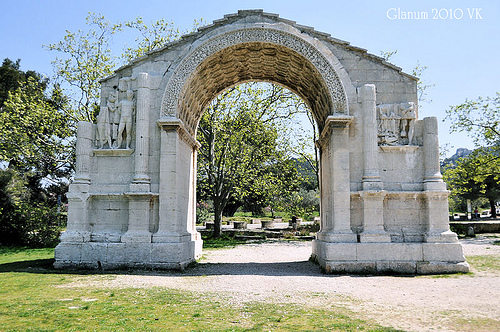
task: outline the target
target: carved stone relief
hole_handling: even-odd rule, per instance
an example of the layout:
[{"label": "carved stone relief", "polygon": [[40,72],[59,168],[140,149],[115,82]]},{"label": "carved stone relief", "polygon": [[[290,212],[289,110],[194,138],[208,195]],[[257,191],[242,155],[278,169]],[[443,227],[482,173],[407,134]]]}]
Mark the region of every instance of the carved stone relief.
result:
[{"label": "carved stone relief", "polygon": [[377,105],[378,129],[378,144],[383,146],[386,145],[390,146],[403,145],[413,145],[414,137],[416,114],[416,105],[412,102],[402,102],[404,103],[388,104],[383,104]]},{"label": "carved stone relief", "polygon": [[96,137],[96,147],[102,149],[130,149],[132,138],[132,128],[134,120],[136,105],[135,93],[132,89],[132,81],[136,78],[125,78],[120,80],[120,86],[118,90],[111,90],[108,94],[105,105],[101,106],[99,114],[97,118]]}]

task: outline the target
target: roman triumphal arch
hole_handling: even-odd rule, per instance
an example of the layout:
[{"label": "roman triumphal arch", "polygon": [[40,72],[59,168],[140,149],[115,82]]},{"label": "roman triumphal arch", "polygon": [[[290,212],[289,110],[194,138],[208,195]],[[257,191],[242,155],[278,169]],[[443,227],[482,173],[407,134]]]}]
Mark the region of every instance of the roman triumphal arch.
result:
[{"label": "roman triumphal arch", "polygon": [[196,213],[196,161],[199,144],[196,139],[197,125],[207,104],[225,89],[247,81],[267,81],[285,86],[299,95],[311,109],[321,134],[317,142],[320,152],[321,229],[313,243],[312,257],[329,273],[436,273],[469,271],[461,247],[448,225],[448,192],[440,174],[436,117],[418,118],[416,78],[380,58],[329,35],[257,9],[230,15],[130,63],[102,81],[100,113],[96,124],[80,121],[77,136],[77,161],[76,174],[69,191],[68,227],[56,249],[55,266],[59,268],[183,268],[201,255],[202,241],[195,227]]}]

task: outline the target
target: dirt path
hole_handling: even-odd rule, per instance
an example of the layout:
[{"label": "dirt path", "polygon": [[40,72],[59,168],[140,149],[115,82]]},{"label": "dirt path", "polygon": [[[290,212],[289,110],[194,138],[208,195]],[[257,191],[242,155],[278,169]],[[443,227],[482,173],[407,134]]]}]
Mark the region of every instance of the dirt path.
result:
[{"label": "dirt path", "polygon": [[[99,281],[99,286],[114,287],[150,287],[154,286],[181,289],[199,292],[219,293],[236,306],[248,301],[287,302],[327,308],[333,305],[343,306],[355,312],[360,318],[371,319],[381,324],[409,331],[443,330],[448,331],[491,331],[500,329],[500,268],[481,271],[473,270],[474,275],[400,277],[380,276],[334,276],[322,274],[317,266],[308,261],[311,250],[311,242],[277,242],[245,245],[230,249],[206,251],[205,257],[198,266],[183,273],[170,272],[162,273],[146,272],[134,275],[118,275],[115,280]],[[500,238],[483,237],[472,240],[462,241],[466,256],[492,255],[500,258],[500,246],[492,243]]]}]

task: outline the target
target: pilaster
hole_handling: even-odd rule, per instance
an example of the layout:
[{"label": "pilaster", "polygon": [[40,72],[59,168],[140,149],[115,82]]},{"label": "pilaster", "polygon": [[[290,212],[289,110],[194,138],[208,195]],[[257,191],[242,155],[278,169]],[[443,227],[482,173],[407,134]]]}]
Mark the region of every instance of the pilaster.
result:
[{"label": "pilaster", "polygon": [[427,117],[423,119],[423,142],[424,164],[425,168],[424,173],[424,190],[429,190],[446,191],[446,185],[442,179],[442,176],[440,171],[439,154],[438,129],[438,122],[436,117]]},{"label": "pilaster", "polygon": [[90,184],[91,180],[90,177],[91,157],[93,153],[92,150],[92,123],[85,121],[79,121],[77,129],[76,154],[76,164],[75,175],[73,183],[78,184]]},{"label": "pilaster", "polygon": [[134,243],[151,243],[152,239],[152,235],[149,230],[149,223],[151,210],[150,207],[150,202],[153,196],[151,193],[131,193],[125,193],[129,200],[129,214],[128,229],[126,233],[121,236],[121,242]]},{"label": "pilaster", "polygon": [[86,242],[90,241],[90,226],[88,218],[88,211],[90,195],[89,190],[90,184],[84,184],[72,183],[67,194],[68,204],[68,213],[67,218],[68,222],[66,230],[61,236],[61,242]]},{"label": "pilaster", "polygon": [[196,216],[194,199],[195,185],[195,151],[199,148],[199,144],[186,130],[182,121],[176,118],[160,119],[158,123],[161,129],[160,173],[159,204],[159,228],[157,233],[153,234],[152,242],[174,242],[199,241],[198,233],[193,228]]},{"label": "pilaster", "polygon": [[350,174],[348,142],[349,136],[349,126],[353,119],[353,116],[329,116],[326,121],[324,129],[317,143],[321,148],[321,174],[322,178],[321,199],[321,207],[322,229],[317,235],[318,240],[329,242],[357,242],[357,236],[352,231],[350,227]]},{"label": "pilaster", "polygon": [[139,73],[137,80],[138,87],[137,94],[136,123],[136,137],[135,160],[135,174],[129,190],[136,192],[150,192],[150,179],[148,173],[149,151],[149,124],[150,102],[150,98],[149,75],[146,73]]},{"label": "pilaster", "polygon": [[428,227],[427,233],[425,237],[425,241],[431,243],[450,243],[458,242],[458,238],[456,234],[449,229],[449,220],[448,191],[425,191],[426,201],[426,216]]},{"label": "pilaster", "polygon": [[84,121],[79,121],[77,129],[76,156],[76,165],[74,181],[70,186],[67,194],[68,202],[68,223],[66,231],[61,236],[61,242],[85,242],[90,241],[90,226],[88,218],[88,208],[90,196],[89,193],[91,180],[90,173],[92,150],[92,123]]},{"label": "pilaster", "polygon": [[391,242],[390,235],[384,230],[384,209],[383,205],[385,197],[387,193],[386,191],[362,191],[360,194],[362,199],[363,209],[363,231],[360,236],[360,242],[370,243],[377,242]]},{"label": "pilaster", "polygon": [[363,190],[380,190],[384,188],[379,174],[378,161],[377,125],[376,112],[376,94],[375,85],[371,84],[366,84],[358,89],[358,95],[361,102],[361,106],[363,127],[363,169],[362,184]]}]

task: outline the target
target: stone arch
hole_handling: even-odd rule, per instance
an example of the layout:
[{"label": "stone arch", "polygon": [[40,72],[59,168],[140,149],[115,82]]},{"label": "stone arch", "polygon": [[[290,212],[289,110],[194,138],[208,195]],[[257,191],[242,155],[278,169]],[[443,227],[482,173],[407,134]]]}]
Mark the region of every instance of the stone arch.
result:
[{"label": "stone arch", "polygon": [[260,27],[244,28],[238,27],[231,31],[222,33],[197,46],[184,58],[167,83],[161,106],[161,118],[175,117],[181,120],[189,133],[195,137],[196,127],[205,107],[215,96],[231,86],[253,80],[266,81],[283,85],[299,95],[308,105],[312,111],[321,132],[329,115],[348,115],[349,111],[347,89],[351,94],[353,89],[349,77],[335,56],[322,44],[309,38],[292,29],[284,31],[274,27]]},{"label": "stone arch", "polygon": [[[224,89],[249,81],[267,81],[284,85],[304,99],[313,112],[320,134],[317,144],[320,148],[321,228],[312,244],[312,256],[327,272],[342,273],[435,273],[468,271],[461,246],[448,224],[448,192],[440,174],[437,119],[433,117],[418,120],[416,79],[378,57],[313,29],[259,10],[251,10],[229,15],[200,30],[130,63],[102,81],[101,108],[111,107],[131,89],[136,97],[135,129],[130,148],[114,148],[108,138],[109,147],[96,146],[96,130],[100,126],[87,122],[79,123],[76,148],[76,173],[68,194],[68,227],[55,251],[55,267],[119,268],[124,267],[183,268],[201,255],[202,241],[196,227],[196,167],[198,143],[195,138],[197,125],[206,105]],[[101,124],[102,133],[115,127],[104,119]]]}]

